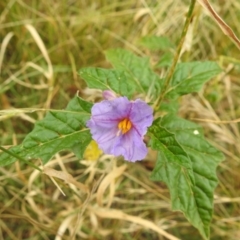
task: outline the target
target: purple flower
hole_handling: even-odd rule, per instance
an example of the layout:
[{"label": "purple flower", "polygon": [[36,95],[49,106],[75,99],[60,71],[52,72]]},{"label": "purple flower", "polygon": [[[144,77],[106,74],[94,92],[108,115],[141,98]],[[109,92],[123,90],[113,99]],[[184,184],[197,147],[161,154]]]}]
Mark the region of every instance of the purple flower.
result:
[{"label": "purple flower", "polygon": [[110,100],[105,100],[99,103],[94,104],[91,111],[92,115],[91,119],[87,123],[87,125],[90,129],[93,139],[97,142],[99,146],[105,153],[114,155],[116,156],[123,155],[126,160],[133,162],[144,159],[147,154],[147,147],[143,141],[143,137],[147,131],[147,127],[151,126],[153,119],[153,111],[145,102],[139,99],[130,102],[126,97],[120,97]]}]

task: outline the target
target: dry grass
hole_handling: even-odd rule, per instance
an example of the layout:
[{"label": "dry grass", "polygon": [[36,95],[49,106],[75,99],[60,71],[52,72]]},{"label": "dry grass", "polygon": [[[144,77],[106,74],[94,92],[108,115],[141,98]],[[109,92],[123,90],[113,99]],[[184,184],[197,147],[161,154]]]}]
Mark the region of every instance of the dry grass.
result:
[{"label": "dry grass", "polygon": [[[189,1],[174,0],[162,1],[141,0],[137,1],[84,0],[78,1],[71,0],[65,1],[10,0],[0,2],[0,38],[2,43],[0,51],[0,109],[5,110],[12,108],[32,108],[31,112],[25,111],[9,111],[0,118],[0,144],[4,146],[18,144],[32,128],[35,121],[41,119],[46,111],[33,110],[49,108],[60,109],[64,107],[78,89],[84,97],[93,99],[99,95],[92,96],[93,92],[84,91],[85,86],[75,71],[84,66],[109,66],[104,57],[104,49],[122,47],[144,56],[146,52],[138,46],[139,37],[147,35],[166,35],[176,44],[179,39]],[[0,239],[9,240],[34,239],[114,239],[118,240],[123,239],[180,239],[189,240],[200,239],[198,233],[185,219],[181,213],[171,212],[168,190],[164,184],[151,182],[149,176],[154,164],[154,153],[150,153],[146,161],[132,164],[103,155],[98,161],[77,160],[71,153],[57,154],[46,166],[45,175],[19,162],[0,169]],[[232,120],[240,118],[240,86],[238,78],[240,65],[239,52],[232,42],[224,35],[216,24],[205,14],[200,5],[196,6],[194,18],[187,37],[182,57],[184,61],[212,59],[218,61],[224,70],[223,74],[206,85],[201,93],[187,96],[182,99],[181,115],[189,119],[199,118],[208,120],[198,122],[203,125],[208,139],[226,155],[226,160],[218,167],[219,185],[215,193],[215,208],[211,230],[213,240],[227,239],[232,240],[240,238],[240,173],[240,141],[239,124]],[[240,6],[238,0],[220,1],[211,1],[215,9],[239,36]],[[154,60],[160,53],[151,53]],[[218,123],[223,120],[229,123]]]}]

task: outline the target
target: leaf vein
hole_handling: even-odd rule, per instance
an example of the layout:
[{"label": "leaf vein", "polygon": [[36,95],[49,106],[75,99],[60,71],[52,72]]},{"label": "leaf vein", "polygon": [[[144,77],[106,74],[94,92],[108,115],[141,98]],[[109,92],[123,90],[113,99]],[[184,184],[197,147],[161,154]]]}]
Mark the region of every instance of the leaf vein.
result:
[{"label": "leaf vein", "polygon": [[[73,128],[67,121],[63,121],[62,119],[58,117],[52,112],[49,113],[56,119],[61,122],[65,125],[66,125],[71,129],[74,131],[75,131],[77,130]],[[77,119],[76,120],[80,123],[82,122]]]}]

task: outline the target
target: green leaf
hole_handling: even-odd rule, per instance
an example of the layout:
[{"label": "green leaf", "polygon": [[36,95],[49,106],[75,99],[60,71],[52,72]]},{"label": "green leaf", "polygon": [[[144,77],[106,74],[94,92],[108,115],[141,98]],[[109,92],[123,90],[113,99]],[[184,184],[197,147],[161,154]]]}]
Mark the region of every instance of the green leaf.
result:
[{"label": "green leaf", "polygon": [[114,66],[114,68],[120,71],[124,71],[125,75],[126,75],[127,79],[135,84],[137,93],[143,93],[152,97],[151,101],[160,93],[161,87],[162,82],[158,75],[150,68],[149,58],[143,57],[139,57],[128,51],[121,49],[114,49],[106,51],[106,57],[109,62]]},{"label": "green leaf", "polygon": [[[91,103],[87,102],[76,96],[69,103],[66,109],[61,111],[51,111],[46,114],[45,118],[37,122],[34,127],[33,131],[28,134],[24,140],[21,145],[16,146],[9,149],[8,150],[28,160],[35,158],[42,158],[43,163],[47,163],[51,158],[55,154],[60,151],[65,150],[73,150],[79,158],[91,140],[91,136],[89,130],[85,128],[86,121],[90,118],[90,112],[92,105]],[[0,155],[0,166],[7,165],[16,161],[16,158],[6,153],[2,152]]]},{"label": "green leaf", "polygon": [[169,48],[173,48],[173,45],[169,39],[169,38],[162,36],[144,36],[146,37],[141,38],[139,43],[145,47],[146,47],[151,50],[161,50],[165,51],[171,49]]},{"label": "green leaf", "polygon": [[158,62],[155,66],[155,68],[170,67],[172,63],[174,55],[173,57],[173,54],[170,52],[168,52],[160,56],[160,60]]},{"label": "green leaf", "polygon": [[174,114],[178,114],[177,113],[179,109],[179,102],[174,99],[172,100],[167,100],[162,102],[159,109],[163,115],[166,114],[170,113]]},{"label": "green leaf", "polygon": [[111,90],[123,96],[126,96],[131,97],[135,90],[135,84],[133,80],[127,78],[123,71],[113,70],[113,69],[91,68],[82,68],[80,71],[80,75],[86,82],[89,88],[94,88],[104,90]]},{"label": "green leaf", "polygon": [[[202,130],[198,125],[183,119],[177,117],[173,115],[168,115],[161,119],[156,120],[153,125],[149,130],[149,132],[152,137],[152,147],[157,150],[159,150],[158,160],[151,176],[153,180],[159,181],[164,181],[168,186],[170,191],[173,210],[181,210],[192,225],[196,227],[204,238],[205,239],[209,239],[209,226],[211,221],[213,209],[213,192],[218,182],[216,174],[216,167],[223,159],[223,154],[209,144],[203,137]],[[179,160],[179,156],[186,157],[186,153],[191,162],[192,168],[188,168],[186,164],[185,167]],[[190,177],[193,173],[193,180],[189,181]],[[184,151],[185,152],[179,151],[179,145]],[[164,131],[169,132],[168,135]]]},{"label": "green leaf", "polygon": [[[159,162],[153,171],[152,176],[153,178],[157,176],[161,178],[165,178],[169,179],[169,182],[172,188],[174,186],[174,182],[179,180],[178,177],[183,177],[188,183],[189,185],[193,184],[190,182],[194,180],[192,173],[192,164],[187,154],[181,146],[177,141],[174,134],[170,132],[166,129],[160,125],[161,119],[155,120],[153,124],[149,129],[149,133],[151,134],[151,147],[156,150],[160,150],[160,154],[162,154],[164,161]],[[173,201],[178,205],[180,204],[183,193],[184,192],[179,192],[181,193],[174,194]]]},{"label": "green leaf", "polygon": [[194,92],[198,92],[200,90],[204,83],[208,81],[215,76],[221,72],[221,69],[216,62],[213,62],[208,61],[204,62],[198,62],[182,63],[178,64],[175,70],[173,77],[171,81],[171,88],[170,88],[166,97],[169,98],[175,97],[181,95],[183,95]]}]

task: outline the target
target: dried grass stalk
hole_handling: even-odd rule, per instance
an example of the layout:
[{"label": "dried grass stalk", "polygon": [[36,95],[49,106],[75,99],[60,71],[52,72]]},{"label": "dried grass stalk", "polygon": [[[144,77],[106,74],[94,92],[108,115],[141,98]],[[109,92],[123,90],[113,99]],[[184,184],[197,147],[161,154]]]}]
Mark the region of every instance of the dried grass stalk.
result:
[{"label": "dried grass stalk", "polygon": [[216,12],[211,5],[208,0],[198,0],[199,4],[203,6],[210,14],[210,15],[216,22],[222,30],[224,34],[230,38],[236,45],[240,50],[240,41],[237,37],[233,31],[224,21]]}]

